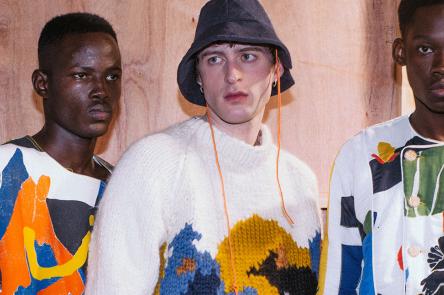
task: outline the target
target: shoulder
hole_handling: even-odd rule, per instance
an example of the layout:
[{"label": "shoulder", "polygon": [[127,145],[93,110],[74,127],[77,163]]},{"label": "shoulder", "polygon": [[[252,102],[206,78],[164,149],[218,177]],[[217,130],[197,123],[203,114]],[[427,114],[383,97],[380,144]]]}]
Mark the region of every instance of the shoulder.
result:
[{"label": "shoulder", "polygon": [[183,151],[183,147],[187,145],[187,139],[190,132],[188,121],[185,121],[162,131],[144,137],[132,144],[124,154],[123,156],[132,160],[135,156],[138,160],[149,159],[159,159],[166,160],[170,158],[173,158]]},{"label": "shoulder", "polygon": [[35,145],[33,145],[33,142],[29,139],[32,137],[28,136],[25,136],[23,137],[11,140],[5,143],[6,144],[12,144],[21,147],[32,148],[36,149]]},{"label": "shoulder", "polygon": [[13,161],[19,161],[23,162],[24,160],[24,156],[28,157],[32,157],[32,154],[37,153],[38,153],[38,151],[31,147],[26,147],[20,146],[10,142],[7,142],[7,143],[0,145],[0,168],[4,167],[6,165],[10,162]]},{"label": "shoulder", "polygon": [[291,173],[293,177],[296,177],[305,181],[309,184],[313,185],[317,185],[317,178],[315,174],[309,165],[294,155],[282,149],[282,158],[289,172]]},{"label": "shoulder", "polygon": [[189,125],[192,119],[175,125],[157,133],[146,136],[132,144],[124,153],[115,168],[113,174],[121,170],[127,170],[131,173],[135,173],[138,169],[147,173],[150,171],[156,171],[156,173],[161,173],[164,171],[172,171],[177,170],[178,166],[185,156],[188,148],[190,135],[193,131],[193,127]]},{"label": "shoulder", "polygon": [[359,133],[347,140],[341,148],[336,160],[336,162],[343,161],[352,162],[354,158],[363,158],[367,159],[371,154],[376,152],[377,148],[380,143],[387,143],[395,147],[404,144],[405,139],[410,137],[411,131],[408,116],[402,116],[391,120],[370,126],[360,131]]}]

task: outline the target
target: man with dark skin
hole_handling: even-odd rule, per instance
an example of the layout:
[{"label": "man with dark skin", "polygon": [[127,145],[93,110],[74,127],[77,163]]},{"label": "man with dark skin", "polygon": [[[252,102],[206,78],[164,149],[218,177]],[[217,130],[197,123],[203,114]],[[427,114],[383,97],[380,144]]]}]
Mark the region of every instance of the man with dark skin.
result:
[{"label": "man with dark skin", "polygon": [[[406,66],[409,83],[414,91],[415,109],[410,118],[411,124],[418,133],[425,137],[440,141],[444,141],[444,54],[444,5],[437,5],[423,7],[418,9],[415,14],[411,24],[406,27],[402,38],[395,39],[393,50],[393,56],[395,61],[402,66]],[[444,1],[433,1],[435,2],[444,4]]]},{"label": "man with dark skin", "polygon": [[406,67],[408,79],[413,91],[416,108],[412,114],[370,127],[354,137],[344,145],[335,162],[331,180],[328,226],[328,234],[325,240],[323,264],[327,265],[321,273],[321,294],[444,294],[444,192],[442,188],[444,184],[444,79],[444,0],[401,0],[399,8],[399,20],[402,37],[395,40],[393,46],[393,58],[396,63]]},{"label": "man with dark skin", "polygon": [[96,208],[111,172],[112,166],[94,154],[97,137],[104,135],[108,128],[121,93],[121,59],[116,35],[110,24],[100,16],[84,13],[73,13],[56,17],[46,24],[39,38],[39,68],[32,73],[33,89],[42,97],[45,121],[43,128],[36,134],[11,141],[0,147],[0,169],[2,176],[0,191],[0,268],[3,279],[3,294],[14,294],[18,291],[33,294],[44,292],[55,294],[83,294],[85,285],[87,252]]}]

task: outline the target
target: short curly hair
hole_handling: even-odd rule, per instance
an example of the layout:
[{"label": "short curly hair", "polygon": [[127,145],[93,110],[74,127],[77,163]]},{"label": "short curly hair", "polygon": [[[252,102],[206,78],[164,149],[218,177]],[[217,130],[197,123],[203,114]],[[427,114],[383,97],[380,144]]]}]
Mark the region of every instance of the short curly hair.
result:
[{"label": "short curly hair", "polygon": [[92,33],[99,32],[108,34],[114,38],[117,43],[117,36],[113,28],[109,22],[103,18],[97,15],[88,13],[70,13],[57,16],[46,23],[41,32],[38,43],[38,54],[39,64],[42,65],[47,49],[68,35],[73,34]]},{"label": "short curly hair", "polygon": [[444,4],[444,0],[401,0],[398,10],[399,24],[402,36],[406,35],[408,25],[413,21],[414,15],[417,9],[422,7],[435,5]]}]

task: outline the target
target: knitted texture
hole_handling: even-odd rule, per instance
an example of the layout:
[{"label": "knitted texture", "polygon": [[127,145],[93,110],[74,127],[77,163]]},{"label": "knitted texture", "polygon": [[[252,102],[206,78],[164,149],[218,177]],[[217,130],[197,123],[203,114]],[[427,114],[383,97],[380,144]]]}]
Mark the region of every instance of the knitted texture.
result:
[{"label": "knitted texture", "polygon": [[[91,243],[88,275],[87,294],[152,294],[159,280],[159,294],[234,294],[231,288],[233,276],[230,261],[219,175],[217,171],[208,123],[201,118],[194,118],[167,130],[147,137],[134,144],[123,156],[115,170],[99,212]],[[315,176],[306,165],[286,152],[281,153],[280,176],[287,208],[295,223],[292,227],[283,216],[275,174],[276,147],[272,143],[270,132],[263,125],[261,146],[251,146],[215,129],[215,137],[221,168],[224,176],[228,207],[232,225],[230,232],[233,244],[235,266],[240,294],[315,294],[319,258],[320,224],[317,202],[318,195]],[[168,245],[164,258],[166,263],[159,274],[159,249],[164,242]]]}]

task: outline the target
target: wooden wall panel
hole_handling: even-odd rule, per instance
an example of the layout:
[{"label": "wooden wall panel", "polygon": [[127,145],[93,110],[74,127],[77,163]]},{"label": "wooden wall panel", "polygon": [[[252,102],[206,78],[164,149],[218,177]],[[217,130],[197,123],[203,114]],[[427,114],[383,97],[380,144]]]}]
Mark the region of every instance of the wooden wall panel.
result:
[{"label": "wooden wall panel", "polygon": [[[400,76],[391,59],[391,42],[397,33],[396,16],[397,0],[337,0],[333,1],[317,0],[262,0],[281,38],[287,45],[292,53],[296,86],[284,95],[283,124],[283,146],[310,164],[318,176],[323,199],[327,196],[329,168],[338,150],[345,140],[366,126],[400,115]],[[192,41],[199,11],[205,0],[138,0],[52,1],[0,0],[0,142],[38,131],[43,121],[40,98],[33,93],[31,83],[31,74],[37,63],[37,43],[39,32],[46,21],[58,14],[75,11],[87,11],[102,15],[112,23],[117,31],[124,64],[123,93],[120,105],[120,112],[113,129],[98,146],[98,152],[114,163],[130,144],[145,134],[157,131],[191,116],[204,113],[204,109],[192,105],[182,98],[176,85],[176,72],[178,63]],[[265,121],[272,129],[276,131],[276,103],[273,99],[269,105]]]}]

